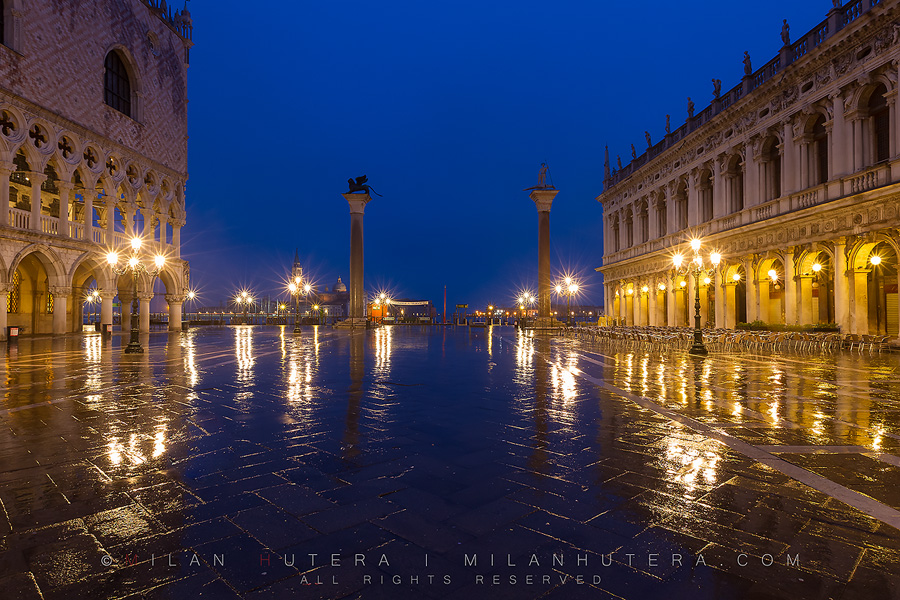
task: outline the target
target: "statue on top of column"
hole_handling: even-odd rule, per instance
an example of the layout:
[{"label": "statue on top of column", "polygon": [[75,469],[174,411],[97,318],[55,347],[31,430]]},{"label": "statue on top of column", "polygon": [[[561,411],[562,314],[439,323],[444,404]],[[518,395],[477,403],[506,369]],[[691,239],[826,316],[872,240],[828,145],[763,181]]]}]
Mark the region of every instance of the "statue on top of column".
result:
[{"label": "statue on top of column", "polygon": [[522,191],[535,190],[552,190],[556,189],[552,183],[552,177],[548,183],[549,171],[549,166],[545,163],[541,163],[541,167],[539,171],[538,181],[538,185],[527,188]]},{"label": "statue on top of column", "polygon": [[781,32],[781,38],[785,46],[790,45],[790,28],[787,19],[783,19],[783,26]]},{"label": "statue on top of column", "polygon": [[748,51],[745,51],[743,60],[744,68],[744,76],[748,76],[752,74],[752,70],[751,59]]},{"label": "statue on top of column", "polygon": [[357,177],[356,179],[348,179],[349,189],[348,193],[372,193],[378,196],[382,196],[373,190],[367,183],[367,175]]}]

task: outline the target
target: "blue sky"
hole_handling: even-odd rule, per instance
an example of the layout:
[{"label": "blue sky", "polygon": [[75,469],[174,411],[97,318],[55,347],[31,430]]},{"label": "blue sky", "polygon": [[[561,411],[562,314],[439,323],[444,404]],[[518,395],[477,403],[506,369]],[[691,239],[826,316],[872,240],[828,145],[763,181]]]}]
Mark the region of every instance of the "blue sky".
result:
[{"label": "blue sky", "polygon": [[595,199],[602,190],[604,145],[628,163],[631,144],[645,149],[644,130],[650,130],[654,143],[664,135],[665,114],[672,114],[672,129],[684,122],[688,95],[700,111],[712,100],[712,77],[723,80],[723,92],[737,84],[743,74],[742,53],[749,50],[755,69],[778,54],[782,19],[788,18],[794,40],[824,19],[832,3],[824,0],[785,3],[769,0],[741,3],[515,1],[473,2],[271,2],[260,5],[229,1],[191,3],[195,40],[189,72],[189,145],[188,222],[183,235],[183,255],[191,262],[192,279],[206,304],[216,304],[240,287],[277,295],[297,248],[306,271],[329,288],[338,277],[349,280],[349,209],[341,194],[348,178],[366,174],[377,193],[365,213],[366,289],[389,288],[396,296],[432,300],[439,306],[447,284],[449,304],[508,304],[519,288],[537,289],[537,213],[524,188],[535,185],[540,164],[546,160],[559,193],[551,213],[551,256],[554,272],[570,271],[582,278],[585,303],[602,303],[602,278],[594,272],[602,257],[602,209]]}]

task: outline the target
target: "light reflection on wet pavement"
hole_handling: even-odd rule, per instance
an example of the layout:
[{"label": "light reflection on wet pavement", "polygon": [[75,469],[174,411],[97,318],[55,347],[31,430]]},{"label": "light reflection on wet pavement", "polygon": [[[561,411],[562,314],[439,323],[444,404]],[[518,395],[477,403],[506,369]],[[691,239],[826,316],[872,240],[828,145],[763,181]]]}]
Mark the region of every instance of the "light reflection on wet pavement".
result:
[{"label": "light reflection on wet pavement", "polygon": [[900,592],[900,356],[892,354],[776,355],[720,354],[697,360],[680,353],[659,354],[564,338],[522,336],[512,329],[394,328],[352,333],[310,329],[295,337],[290,330],[234,327],[144,336],[147,355],[123,355],[120,337],[22,338],[0,357],[0,586],[10,598],[483,598],[891,598]]}]

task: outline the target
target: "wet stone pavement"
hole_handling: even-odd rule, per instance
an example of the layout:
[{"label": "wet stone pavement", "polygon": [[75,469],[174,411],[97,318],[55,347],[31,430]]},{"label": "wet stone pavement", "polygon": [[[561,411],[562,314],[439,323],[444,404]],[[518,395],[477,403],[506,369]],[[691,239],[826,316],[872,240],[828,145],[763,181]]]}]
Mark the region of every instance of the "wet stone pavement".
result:
[{"label": "wet stone pavement", "polygon": [[570,339],[520,336],[514,329],[394,328],[355,333],[308,329],[298,336],[273,328],[233,327],[144,336],[146,355],[124,355],[122,337],[25,338],[0,348],[0,595],[5,599],[180,598],[492,598],[882,599],[900,595],[900,354],[718,354],[695,360],[680,352],[659,354]]}]

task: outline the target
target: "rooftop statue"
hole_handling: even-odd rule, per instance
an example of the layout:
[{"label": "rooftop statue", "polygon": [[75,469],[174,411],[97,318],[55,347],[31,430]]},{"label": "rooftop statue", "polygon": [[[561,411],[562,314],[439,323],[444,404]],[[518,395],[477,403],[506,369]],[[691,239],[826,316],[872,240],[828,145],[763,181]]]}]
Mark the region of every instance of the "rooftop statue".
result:
[{"label": "rooftop statue", "polygon": [[694,117],[694,114],[695,106],[690,96],[688,99],[687,110],[689,120],[690,119]]},{"label": "rooftop statue", "polygon": [[634,144],[631,144],[631,149],[632,159],[636,159],[637,157],[636,150]]},{"label": "rooftop statue", "polygon": [[752,74],[752,69],[750,56],[748,51],[745,51],[743,60],[744,68],[744,73],[746,77]]},{"label": "rooftop statue", "polygon": [[715,100],[720,98],[721,92],[721,83],[722,83],[720,79],[713,78],[712,81],[714,88],[713,92]]},{"label": "rooftop statue", "polygon": [[652,147],[651,136],[649,132],[645,130],[645,138],[647,143],[648,149]]},{"label": "rooftop statue", "polygon": [[348,179],[349,189],[348,193],[358,193],[362,192],[367,194],[371,193],[380,196],[382,196],[373,190],[367,183],[367,175],[357,177],[356,179]]},{"label": "rooftop statue", "polygon": [[535,190],[552,190],[557,189],[552,185],[552,181],[548,183],[547,179],[549,174],[549,166],[545,163],[541,163],[541,167],[539,171],[538,181],[538,185],[532,187],[526,188],[522,191]]},{"label": "rooftop statue", "polygon": [[665,129],[667,135],[671,132],[670,123],[670,116],[668,113],[666,116],[666,120]]},{"label": "rooftop statue", "polygon": [[783,19],[783,26],[781,32],[781,38],[785,46],[790,45],[790,28],[788,24],[787,19]]}]

